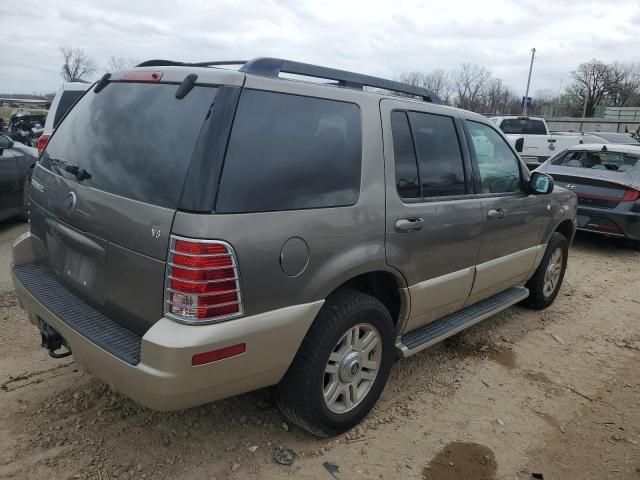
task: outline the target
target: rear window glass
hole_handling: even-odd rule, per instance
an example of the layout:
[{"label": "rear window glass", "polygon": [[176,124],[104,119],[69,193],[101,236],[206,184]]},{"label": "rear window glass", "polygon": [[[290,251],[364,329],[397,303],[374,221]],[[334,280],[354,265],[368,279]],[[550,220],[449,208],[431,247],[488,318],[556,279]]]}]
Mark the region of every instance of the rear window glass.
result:
[{"label": "rear window glass", "polygon": [[640,159],[640,155],[633,155],[624,153],[601,151],[567,151],[551,161],[551,165],[592,169],[597,170],[619,171],[623,172],[635,167],[638,163]]},{"label": "rear window glass", "polygon": [[409,117],[416,149],[424,197],[433,197],[459,195],[467,194],[466,187],[463,160],[453,118],[446,116],[414,112],[409,112]]},{"label": "rear window glass", "polygon": [[57,128],[58,125],[66,113],[71,107],[85,92],[77,90],[66,90],[61,94],[55,114],[54,120],[54,124],[53,129]]},{"label": "rear window glass", "polygon": [[500,129],[506,134],[523,134],[546,135],[547,133],[543,122],[539,120],[523,119],[506,119],[501,122]]},{"label": "rear window glass", "polygon": [[162,84],[113,83],[97,94],[91,91],[73,108],[55,132],[42,157],[42,166],[70,179],[76,179],[79,171],[84,170],[82,184],[104,191],[155,205],[172,208],[177,207],[189,163],[201,128],[217,89],[196,86],[184,99],[175,99],[176,85]]},{"label": "rear window glass", "polygon": [[351,205],[356,203],[359,195],[361,164],[361,124],[359,107],[354,104],[308,97],[245,89],[240,99],[223,169],[215,211],[223,213],[236,213],[316,208]]}]

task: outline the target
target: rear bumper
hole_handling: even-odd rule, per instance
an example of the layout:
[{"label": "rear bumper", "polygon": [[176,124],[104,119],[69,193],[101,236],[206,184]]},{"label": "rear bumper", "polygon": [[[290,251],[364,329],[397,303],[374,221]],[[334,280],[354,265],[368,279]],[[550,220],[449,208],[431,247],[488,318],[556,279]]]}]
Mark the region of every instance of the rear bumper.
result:
[{"label": "rear bumper", "polygon": [[[164,411],[182,409],[220,399],[278,383],[286,371],[323,301],[294,306],[212,325],[195,326],[180,324],[163,317],[149,329],[141,339],[139,362],[134,365],[119,358],[90,340],[68,324],[20,281],[12,267],[12,278],[20,302],[27,311],[31,322],[37,324],[39,318],[51,326],[63,336],[73,353],[75,361],[86,371],[95,375],[115,390],[151,409]],[[196,366],[190,365],[193,355],[240,343],[246,343],[246,353],[213,363]],[[27,250],[34,238],[28,233],[18,239],[14,247],[14,260],[23,258],[34,259]]]},{"label": "rear bumper", "polygon": [[640,213],[626,211],[622,212],[615,209],[608,209],[585,207],[579,206],[577,210],[578,221],[577,230],[589,231],[614,237],[627,238],[634,240],[640,240]]}]

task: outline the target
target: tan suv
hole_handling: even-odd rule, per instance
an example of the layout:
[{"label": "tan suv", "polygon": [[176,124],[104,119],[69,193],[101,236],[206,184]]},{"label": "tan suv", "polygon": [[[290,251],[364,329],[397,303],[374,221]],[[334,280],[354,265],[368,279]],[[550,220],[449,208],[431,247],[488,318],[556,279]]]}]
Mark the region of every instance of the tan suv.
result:
[{"label": "tan suv", "polygon": [[238,71],[221,68],[221,62],[193,64],[154,60],[128,71],[104,75],[74,106],[54,132],[33,173],[30,230],[14,244],[12,272],[16,290],[52,357],[73,353],[76,362],[120,392],[155,410],[181,409],[275,384],[279,406],[289,419],[316,435],[334,435],[352,428],[371,410],[385,386],[394,358],[415,353],[520,301],[539,309],[551,304],[560,288],[575,227],[576,195],[554,186],[547,174],[530,173],[498,129],[482,116],[445,106],[428,90],[373,77],[279,59],[261,58],[244,63]]}]

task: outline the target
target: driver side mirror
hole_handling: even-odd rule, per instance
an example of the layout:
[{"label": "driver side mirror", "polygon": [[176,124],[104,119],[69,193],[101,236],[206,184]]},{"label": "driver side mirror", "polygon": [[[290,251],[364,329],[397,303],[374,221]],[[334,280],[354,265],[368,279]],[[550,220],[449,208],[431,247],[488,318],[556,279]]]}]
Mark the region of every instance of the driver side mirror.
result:
[{"label": "driver side mirror", "polygon": [[0,155],[1,155],[4,149],[8,149],[13,147],[14,143],[12,139],[7,136],[3,135],[0,135]]},{"label": "driver side mirror", "polygon": [[539,172],[533,172],[530,179],[529,184],[529,189],[531,193],[536,194],[548,194],[552,192],[554,188],[554,182],[553,178],[549,175]]}]

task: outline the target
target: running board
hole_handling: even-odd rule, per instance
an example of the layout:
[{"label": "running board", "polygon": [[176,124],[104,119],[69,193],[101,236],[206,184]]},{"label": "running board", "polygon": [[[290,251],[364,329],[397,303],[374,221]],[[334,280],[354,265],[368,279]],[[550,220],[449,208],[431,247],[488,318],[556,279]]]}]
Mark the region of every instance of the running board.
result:
[{"label": "running board", "polygon": [[489,317],[494,315],[523,300],[529,296],[529,290],[524,287],[513,287],[456,312],[403,335],[397,345],[404,357],[410,356],[443,340]]}]

